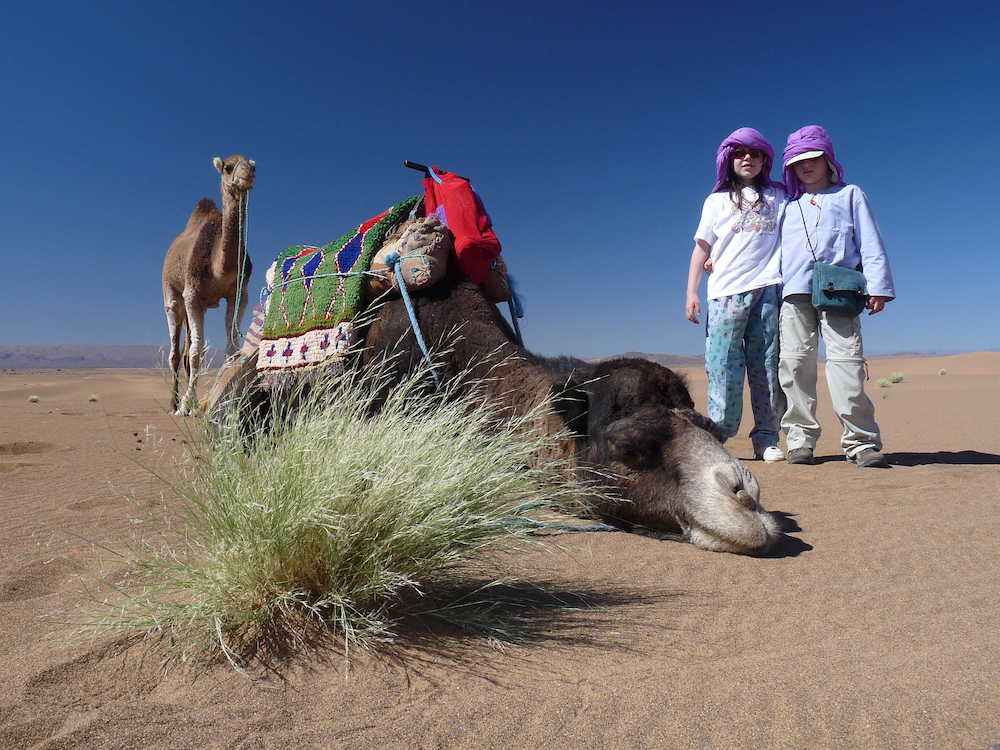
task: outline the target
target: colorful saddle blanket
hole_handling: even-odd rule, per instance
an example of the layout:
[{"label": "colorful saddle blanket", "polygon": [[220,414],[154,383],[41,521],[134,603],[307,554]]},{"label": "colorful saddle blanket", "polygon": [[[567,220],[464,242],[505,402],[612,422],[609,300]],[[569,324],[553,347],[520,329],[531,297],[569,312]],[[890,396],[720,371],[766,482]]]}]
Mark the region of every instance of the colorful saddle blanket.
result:
[{"label": "colorful saddle blanket", "polygon": [[263,328],[259,344],[257,372],[280,371],[314,366],[342,356],[351,347],[353,336],[353,319],[361,310],[365,276],[377,251],[391,228],[404,221],[421,199],[418,195],[404,200],[358,226],[325,247],[294,245],[282,251],[268,271],[266,278],[269,294]]}]

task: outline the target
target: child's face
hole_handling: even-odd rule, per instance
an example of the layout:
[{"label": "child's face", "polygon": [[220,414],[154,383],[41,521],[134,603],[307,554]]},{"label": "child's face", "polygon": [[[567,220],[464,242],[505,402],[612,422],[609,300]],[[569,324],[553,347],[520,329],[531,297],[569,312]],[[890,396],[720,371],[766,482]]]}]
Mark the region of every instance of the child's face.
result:
[{"label": "child's face", "polygon": [[792,165],[797,178],[803,185],[812,185],[820,183],[829,178],[830,172],[830,168],[825,155],[812,158],[796,162]]},{"label": "child's face", "polygon": [[762,169],[764,161],[764,155],[762,151],[754,149],[737,146],[732,150],[733,162],[733,173],[742,181],[748,183],[752,182],[760,173]]}]

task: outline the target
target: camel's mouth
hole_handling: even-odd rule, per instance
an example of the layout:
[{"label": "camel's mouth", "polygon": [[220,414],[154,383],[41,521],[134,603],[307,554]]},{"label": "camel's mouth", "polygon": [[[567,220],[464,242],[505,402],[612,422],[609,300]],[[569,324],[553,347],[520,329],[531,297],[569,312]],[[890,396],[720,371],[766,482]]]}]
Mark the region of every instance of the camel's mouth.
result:
[{"label": "camel's mouth", "polygon": [[765,551],[775,543],[781,534],[779,526],[772,516],[761,506],[759,485],[748,469],[737,460],[727,455],[723,461],[713,466],[707,466],[694,481],[685,487],[688,500],[685,504],[686,525],[685,534],[692,543],[704,549],[742,554],[753,554]]},{"label": "camel's mouth", "polygon": [[738,518],[733,516],[728,523],[714,523],[705,527],[694,522],[685,528],[685,536],[692,544],[706,550],[742,554],[759,554],[765,552],[777,542],[781,533],[779,526],[769,512],[762,510],[756,510]]}]

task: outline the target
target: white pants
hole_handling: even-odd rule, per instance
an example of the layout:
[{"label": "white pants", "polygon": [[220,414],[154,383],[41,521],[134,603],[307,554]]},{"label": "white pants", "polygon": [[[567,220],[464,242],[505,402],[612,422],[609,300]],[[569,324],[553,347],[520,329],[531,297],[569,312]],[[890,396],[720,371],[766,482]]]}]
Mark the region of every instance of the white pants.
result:
[{"label": "white pants", "polygon": [[780,346],[779,379],[788,403],[781,425],[786,434],[787,449],[805,448],[814,449],[821,432],[816,416],[817,358],[819,333],[825,339],[827,357],[826,374],[833,407],[843,426],[841,445],[846,455],[851,457],[868,448],[881,450],[882,444],[879,429],[874,417],[874,405],[864,392],[864,383],[867,377],[859,317],[840,316],[818,311],[812,306],[809,295],[800,294],[786,296],[780,310]]}]

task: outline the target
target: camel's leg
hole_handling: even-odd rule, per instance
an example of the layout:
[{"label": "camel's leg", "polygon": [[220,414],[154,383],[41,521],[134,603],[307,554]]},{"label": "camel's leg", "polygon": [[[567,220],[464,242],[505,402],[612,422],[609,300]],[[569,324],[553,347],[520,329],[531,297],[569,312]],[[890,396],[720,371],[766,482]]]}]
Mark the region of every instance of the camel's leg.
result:
[{"label": "camel's leg", "polygon": [[[226,311],[225,315],[226,337],[227,342],[226,351],[226,356],[229,357],[236,353],[240,343],[240,338],[242,322],[248,302],[247,290],[245,287],[239,297],[239,306],[237,311],[235,308],[235,301],[234,297],[227,297]],[[234,331],[234,311],[236,322]]]},{"label": "camel's leg", "polygon": [[181,360],[183,364],[185,372],[187,378],[190,379],[191,370],[190,369],[190,360],[189,355],[191,346],[190,327],[186,325],[185,330],[185,342],[182,351]]},{"label": "camel's leg", "polygon": [[189,375],[187,389],[176,414],[182,415],[195,414],[197,410],[196,384],[200,369],[204,345],[204,340],[203,336],[205,311],[195,294],[184,293],[184,302],[187,320],[188,340],[189,341],[187,362]]},{"label": "camel's leg", "polygon": [[171,411],[176,412],[178,408],[179,388],[179,372],[181,359],[180,338],[185,319],[183,303],[175,291],[171,287],[164,290],[164,299],[170,345],[169,363],[172,375],[171,402]]}]

